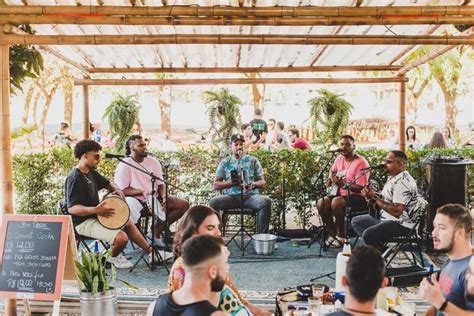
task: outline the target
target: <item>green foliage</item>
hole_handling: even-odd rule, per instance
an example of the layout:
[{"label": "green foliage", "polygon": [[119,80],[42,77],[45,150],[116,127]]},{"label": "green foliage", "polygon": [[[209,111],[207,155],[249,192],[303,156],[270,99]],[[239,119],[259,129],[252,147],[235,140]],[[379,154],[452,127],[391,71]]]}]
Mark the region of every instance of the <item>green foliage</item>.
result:
[{"label": "green foliage", "polygon": [[11,137],[13,140],[16,139],[20,138],[22,136],[30,134],[35,131],[38,130],[38,126],[35,124],[31,124],[33,125],[22,126],[14,129],[11,133]]},{"label": "green foliage", "polygon": [[236,96],[230,93],[228,89],[223,88],[216,92],[212,91],[204,91],[203,94],[204,101],[208,107],[205,113],[208,113],[210,125],[210,130],[212,137],[212,144],[218,144],[222,150],[227,150],[231,135],[236,131],[240,130],[241,120],[240,110],[239,106],[242,106],[242,101]]},{"label": "green foliage", "polygon": [[312,126],[316,131],[317,139],[317,143],[320,143],[325,148],[337,143],[341,134],[343,136],[349,121],[349,116],[353,108],[351,104],[340,96],[333,93],[325,89],[320,89],[318,92],[320,96],[312,99],[307,102],[310,107],[310,113],[312,120]]},{"label": "green foliage", "polygon": [[[40,74],[44,67],[44,62],[41,53],[34,46],[28,45],[11,45],[9,55],[10,86],[13,94],[16,94],[18,90],[23,92],[22,88],[24,81],[28,78],[37,78]],[[20,25],[19,28],[29,34],[33,34],[35,33],[30,25]]]},{"label": "green foliage", "polygon": [[111,289],[111,283],[115,281],[117,275],[115,266],[111,264],[111,271],[110,275],[107,274],[105,265],[107,260],[112,255],[112,247],[106,253],[92,253],[82,250],[80,258],[81,259],[75,260],[76,269],[79,280],[81,291],[89,293],[100,293]]},{"label": "green foliage", "polygon": [[[315,203],[325,191],[322,181],[318,180],[319,173],[324,169],[323,178],[327,177],[327,173],[332,161],[332,156],[319,151],[282,150],[274,152],[260,150],[251,153],[261,161],[267,185],[263,193],[272,198],[272,226],[281,227],[282,210],[292,215],[300,226],[306,226],[310,217],[315,214]],[[13,157],[13,176],[16,198],[16,211],[21,213],[54,214],[55,206],[58,200],[63,198],[63,187],[65,178],[75,163],[70,148],[56,148],[47,153],[18,154]],[[188,199],[191,205],[200,204],[207,204],[210,199],[220,193],[213,190],[212,186],[215,176],[215,171],[221,158],[218,150],[208,150],[196,147],[192,147],[184,151],[170,152],[155,152],[162,164],[164,170],[168,171],[170,183],[181,188],[169,187],[170,194]],[[409,162],[408,169],[421,187],[427,182],[423,177],[419,163],[422,158],[438,153],[445,156],[459,155],[469,159],[474,159],[474,149],[448,149],[408,151]],[[358,153],[364,156],[370,164],[379,164],[388,153],[384,150],[358,150]],[[100,162],[98,171],[111,180],[118,162],[105,159]],[[374,170],[371,176],[383,185],[387,176],[383,170]],[[468,183],[474,183],[474,168],[468,168]],[[285,186],[285,202],[282,193],[283,181]]]},{"label": "green foliage", "polygon": [[125,153],[125,142],[131,135],[134,123],[138,121],[140,107],[134,96],[131,95],[127,96],[123,96],[119,95],[106,109],[103,118],[107,120],[112,139],[115,143],[115,152]]}]

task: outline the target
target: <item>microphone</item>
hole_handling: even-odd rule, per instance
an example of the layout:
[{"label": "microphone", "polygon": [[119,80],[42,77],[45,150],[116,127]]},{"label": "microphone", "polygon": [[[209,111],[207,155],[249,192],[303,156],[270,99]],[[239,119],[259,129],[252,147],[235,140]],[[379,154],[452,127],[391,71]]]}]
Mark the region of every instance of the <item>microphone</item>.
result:
[{"label": "microphone", "polygon": [[106,153],[105,156],[105,158],[111,159],[112,158],[126,158],[129,156],[118,154]]},{"label": "microphone", "polygon": [[243,154],[243,150],[241,149],[237,149],[236,154],[239,158],[241,158]]},{"label": "microphone", "polygon": [[328,150],[327,149],[326,153],[339,153],[343,151],[343,149],[341,148],[336,148],[338,149]]},{"label": "microphone", "polygon": [[377,169],[381,169],[385,168],[385,163],[380,163],[382,164],[376,164],[378,165],[371,166],[361,169],[361,171],[370,170]]}]

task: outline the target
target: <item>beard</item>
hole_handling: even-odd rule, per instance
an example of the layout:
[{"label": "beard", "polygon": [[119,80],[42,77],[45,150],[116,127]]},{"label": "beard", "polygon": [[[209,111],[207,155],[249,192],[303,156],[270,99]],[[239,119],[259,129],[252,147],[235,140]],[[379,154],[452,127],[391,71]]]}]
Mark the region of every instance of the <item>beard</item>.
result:
[{"label": "beard", "polygon": [[444,253],[449,254],[452,250],[454,247],[454,241],[455,237],[454,234],[452,236],[449,244],[443,248],[435,249],[435,251],[442,253]]},{"label": "beard", "polygon": [[214,292],[221,292],[225,284],[225,280],[226,281],[219,273],[216,277],[216,278],[211,281],[211,291]]},{"label": "beard", "polygon": [[474,302],[474,293],[470,291],[469,287],[467,290],[466,288],[466,299],[470,302]]}]

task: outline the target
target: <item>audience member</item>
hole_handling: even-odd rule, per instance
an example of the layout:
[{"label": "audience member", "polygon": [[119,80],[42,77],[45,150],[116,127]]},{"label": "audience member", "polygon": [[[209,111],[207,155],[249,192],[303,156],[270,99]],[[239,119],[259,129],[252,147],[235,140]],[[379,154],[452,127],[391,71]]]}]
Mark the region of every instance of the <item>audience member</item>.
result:
[{"label": "audience member", "polygon": [[474,302],[467,300],[466,291],[466,284],[471,285],[472,282],[466,283],[466,277],[470,275],[470,261],[472,256],[472,252],[470,238],[472,223],[472,218],[468,209],[460,204],[447,204],[437,209],[433,224],[433,229],[432,236],[434,249],[447,255],[449,259],[445,262],[438,279],[433,275],[430,280],[424,278],[420,285],[419,292],[431,305],[426,314],[427,315],[443,315],[445,311],[454,315],[460,315],[455,313],[456,307],[462,310],[474,311]]},{"label": "audience member", "polygon": [[474,147],[474,123],[472,124],[470,124],[470,134],[468,138],[462,145],[462,147]]},{"label": "audience member", "polygon": [[210,301],[212,292],[221,291],[224,287],[229,267],[228,260],[229,252],[225,246],[223,240],[220,238],[207,235],[193,237],[183,244],[183,260],[186,277],[181,288],[173,292],[160,295],[158,299],[150,305],[147,311],[147,316],[182,315],[227,315],[229,314],[218,310]]},{"label": "audience member", "polygon": [[430,141],[427,145],[426,147],[430,149],[441,148],[446,148],[447,146],[447,145],[443,136],[440,132],[435,132],[432,137]]},{"label": "audience member", "polygon": [[333,316],[366,315],[376,315],[376,297],[379,289],[384,287],[388,284],[388,280],[384,277],[385,273],[385,263],[379,251],[375,247],[361,245],[355,248],[347,263],[346,270],[346,275],[342,277],[342,283],[346,290],[345,301],[342,310],[327,314]]},{"label": "audience member", "polygon": [[452,137],[450,128],[447,126],[445,126],[441,131],[442,136],[443,136],[446,147],[451,148],[457,147],[456,146],[456,142]]},{"label": "audience member", "polygon": [[70,148],[74,146],[77,139],[76,137],[72,135],[72,132],[70,128],[70,124],[67,122],[61,122],[60,124],[60,128],[59,132],[54,135],[54,139],[53,141],[55,146],[61,147],[65,146]]},{"label": "audience member", "polygon": [[406,137],[406,147],[410,149],[419,149],[421,146],[421,144],[417,141],[416,136],[416,130],[414,126],[411,125],[406,128],[406,133],[405,131]]},{"label": "audience member", "polygon": [[311,147],[308,141],[302,137],[299,136],[299,130],[295,128],[289,130],[289,136],[292,144],[291,145],[292,147],[296,149],[307,150],[311,149]]},{"label": "audience member", "polygon": [[258,138],[252,143],[255,143],[260,140],[261,136],[263,139],[263,144],[265,141],[266,135],[268,132],[268,128],[267,124],[262,118],[263,114],[261,109],[257,107],[254,111],[254,119],[249,122],[252,128],[253,134]]},{"label": "audience member", "polygon": [[249,123],[245,123],[241,125],[241,131],[244,136],[245,141],[244,145],[244,149],[249,152],[257,150],[263,142],[265,138],[261,137],[258,141],[257,138],[253,133],[251,125]]},{"label": "audience member", "polygon": [[[203,235],[211,235],[217,237],[222,236],[219,228],[221,224],[219,213],[210,207],[202,205],[198,205],[190,208],[188,212],[184,215],[176,233],[174,241],[173,250],[176,260],[171,269],[168,281],[168,289],[172,292],[182,287],[185,276],[185,270],[183,266],[182,250],[182,246],[185,241],[194,236]],[[232,314],[236,314],[242,311],[250,311],[255,315],[268,315],[265,311],[255,306],[243,298],[233,283],[231,276],[228,274],[225,287],[221,292],[213,292],[211,302],[215,303],[219,308]]]},{"label": "audience member", "polygon": [[273,118],[269,119],[267,124],[268,128],[268,132],[266,136],[265,143],[269,146],[271,146],[275,137],[276,129],[276,123],[275,119],[271,119]]}]

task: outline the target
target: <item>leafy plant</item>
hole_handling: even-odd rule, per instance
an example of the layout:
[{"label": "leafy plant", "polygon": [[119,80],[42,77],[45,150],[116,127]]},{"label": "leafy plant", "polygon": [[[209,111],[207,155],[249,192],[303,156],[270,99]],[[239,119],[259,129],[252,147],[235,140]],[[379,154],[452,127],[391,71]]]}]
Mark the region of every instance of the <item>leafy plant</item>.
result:
[{"label": "leafy plant", "polygon": [[340,136],[344,133],[349,121],[349,116],[353,108],[351,104],[340,96],[333,93],[325,89],[320,89],[318,92],[320,96],[307,101],[310,107],[310,113],[312,120],[312,126],[316,131],[318,140],[324,147],[328,147],[334,144],[336,144]]},{"label": "leafy plant", "polygon": [[35,131],[38,130],[38,126],[35,124],[32,125],[22,126],[14,129],[11,133],[11,138],[13,139],[17,139],[21,137],[22,136],[30,134]]},{"label": "leafy plant", "polygon": [[208,113],[210,125],[210,130],[212,138],[212,143],[220,145],[221,149],[227,149],[230,139],[235,130],[240,130],[241,118],[239,106],[242,106],[242,101],[236,96],[230,93],[228,89],[223,88],[216,92],[212,91],[204,91],[203,94],[204,101],[208,107],[205,113]]},{"label": "leafy plant", "polygon": [[[9,59],[10,85],[12,93],[16,94],[18,90],[23,91],[22,87],[26,78],[37,78],[43,69],[44,62],[41,53],[33,45],[10,45]],[[19,28],[29,34],[34,34],[35,32],[30,25],[20,25]]]},{"label": "leafy plant", "polygon": [[110,275],[107,274],[105,264],[107,260],[112,254],[112,247],[106,253],[95,253],[82,251],[81,253],[80,260],[75,260],[76,269],[81,289],[82,292],[93,293],[100,293],[111,289],[111,283],[115,281],[117,273],[114,264],[111,265],[111,271]]},{"label": "leafy plant", "polygon": [[115,141],[115,152],[125,152],[125,147],[124,145],[126,141],[131,135],[134,123],[138,120],[140,107],[134,96],[131,95],[127,96],[123,96],[119,95],[106,109],[103,118],[107,120],[111,134],[112,140]]}]

